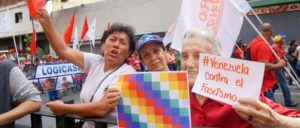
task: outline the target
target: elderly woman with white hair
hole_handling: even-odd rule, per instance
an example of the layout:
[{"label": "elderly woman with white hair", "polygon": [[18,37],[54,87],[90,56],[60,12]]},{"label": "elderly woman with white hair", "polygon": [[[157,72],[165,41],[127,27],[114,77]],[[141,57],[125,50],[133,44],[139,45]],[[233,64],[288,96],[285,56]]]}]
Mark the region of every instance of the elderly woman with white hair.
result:
[{"label": "elderly woman with white hair", "polygon": [[186,70],[188,72],[188,76],[190,88],[191,114],[192,118],[192,126],[201,126],[224,127],[264,127],[300,127],[300,119],[296,118],[288,117],[289,116],[293,116],[299,117],[300,115],[298,111],[294,110],[290,110],[266,98],[262,94],[260,97],[260,101],[252,99],[240,99],[239,102],[240,103],[233,107],[230,105],[219,102],[191,92],[191,89],[195,82],[197,77],[199,65],[199,55],[202,53],[207,53],[216,55],[220,55],[221,51],[221,46],[217,38],[213,34],[203,31],[194,29],[187,32],[183,41],[181,62],[182,70]]}]

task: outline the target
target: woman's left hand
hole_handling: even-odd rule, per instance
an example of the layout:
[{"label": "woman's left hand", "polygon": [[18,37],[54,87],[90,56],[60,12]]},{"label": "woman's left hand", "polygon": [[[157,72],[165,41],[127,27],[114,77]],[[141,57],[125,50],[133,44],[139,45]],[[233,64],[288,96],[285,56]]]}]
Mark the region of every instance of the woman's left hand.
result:
[{"label": "woman's left hand", "polygon": [[273,110],[268,106],[260,101],[248,98],[243,98],[238,101],[240,103],[233,106],[238,115],[249,122],[250,123],[259,128],[279,127],[281,126],[280,115]]},{"label": "woman's left hand", "polygon": [[64,103],[61,101],[57,101],[59,100],[55,101],[52,101],[47,103],[46,106],[49,107],[52,112],[56,115],[61,115],[65,114],[64,107]]},{"label": "woman's left hand", "polygon": [[120,93],[118,89],[116,88],[108,88],[106,91],[105,95],[106,99],[107,102],[114,107],[117,105],[120,98]]}]

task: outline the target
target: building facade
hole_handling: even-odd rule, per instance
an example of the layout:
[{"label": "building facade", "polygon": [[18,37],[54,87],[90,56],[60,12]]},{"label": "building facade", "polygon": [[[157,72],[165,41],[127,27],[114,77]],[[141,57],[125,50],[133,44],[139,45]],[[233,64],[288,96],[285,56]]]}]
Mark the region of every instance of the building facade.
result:
[{"label": "building facade", "polygon": [[[77,26],[79,35],[81,35],[82,25],[86,16],[90,25],[95,18],[96,20],[96,45],[93,49],[93,53],[99,53],[99,41],[104,30],[106,30],[109,23],[111,24],[119,22],[124,23],[130,25],[134,27],[137,35],[145,33],[158,33],[160,34],[166,32],[173,22],[175,22],[179,14],[180,9],[182,0],[99,0],[95,2],[89,3],[84,2],[80,4],[76,2],[73,7],[68,6],[64,6],[65,3],[58,2],[55,0],[53,2],[54,7],[51,17],[58,32],[62,37],[71,17],[73,12],[75,12],[75,26]],[[22,12],[23,19],[21,23],[14,23],[15,32],[14,32],[18,46],[19,47],[24,47],[22,42],[26,34],[32,34],[32,25],[31,21],[25,1],[21,1],[11,5],[0,8],[0,17],[4,15],[8,7],[14,16],[18,12]],[[0,37],[0,50],[3,50],[13,48],[12,33],[7,33],[4,37]],[[40,23],[34,23],[35,28],[37,29],[38,35],[37,40],[38,44],[48,44],[39,24]],[[89,43],[85,43],[80,50],[86,51],[90,51]],[[50,49],[51,54],[54,54],[52,50]],[[47,48],[44,49],[47,51]]]},{"label": "building facade", "polygon": [[[4,5],[6,6],[0,6],[0,22],[4,19],[7,12],[8,10],[9,14],[9,15],[6,20],[10,21],[12,26],[10,31],[8,32],[1,33],[0,38],[0,50],[2,51],[14,49],[14,41],[15,41],[19,52],[24,53],[28,52],[28,45],[30,45],[30,42],[26,43],[24,40],[26,35],[30,35],[33,31],[33,27],[31,26],[34,26],[37,33],[37,47],[38,45],[37,53],[41,55],[44,51],[48,51],[49,53],[49,49],[48,44],[44,35],[41,27],[39,23],[34,21],[30,18],[26,2],[25,0],[14,0],[16,1],[9,2]],[[1,5],[3,4],[3,0],[2,1]],[[3,26],[6,27],[8,26]]]},{"label": "building facade", "polygon": [[[81,34],[82,27],[84,20],[86,16],[90,25],[95,17],[96,20],[96,46],[93,51],[99,52],[99,41],[103,32],[103,31],[107,29],[108,23],[112,24],[117,22],[124,23],[130,25],[134,27],[137,35],[145,33],[162,33],[166,32],[173,22],[175,22],[179,14],[180,9],[182,0],[105,0],[90,4],[83,4],[79,6],[58,11],[53,12],[51,16],[58,31],[61,35],[64,33],[65,29],[68,24],[70,19],[73,12],[75,12],[75,25],[77,25],[79,34]],[[83,45],[81,50],[86,51],[90,51],[89,45]]]},{"label": "building facade", "polygon": [[[94,53],[99,53],[100,51],[99,45],[101,36],[104,30],[106,30],[109,23],[111,24],[119,22],[131,25],[135,28],[137,36],[146,33],[157,33],[163,35],[176,20],[180,11],[182,0],[92,0],[88,2],[85,2],[81,0],[69,0],[65,3],[61,2],[61,0],[53,0],[53,11],[50,15],[59,34],[63,37],[65,30],[69,23],[73,12],[75,12],[75,25],[78,29],[78,33],[80,36],[85,16],[86,16],[90,25],[95,18],[96,20],[96,46],[92,49]],[[249,2],[263,22],[271,22],[274,26],[274,34],[285,34],[289,37],[286,39],[295,39],[300,40],[298,33],[300,29],[300,21],[299,23],[300,15],[300,4],[299,0],[250,0]],[[0,0],[1,5],[0,8],[0,17],[4,17],[6,9],[10,9],[14,23],[14,31],[7,33],[3,36],[0,36],[0,50],[6,50],[14,47],[13,42],[12,35],[14,35],[19,49],[24,49],[24,39],[26,34],[31,34],[32,32],[32,22],[29,16],[27,6],[25,0],[13,0],[5,3],[4,0]],[[38,53],[41,54],[48,53],[55,54],[54,53],[49,46],[48,42],[44,35],[40,25],[35,21],[33,25],[34,25],[38,34],[37,37]],[[245,19],[244,21],[239,38],[243,39],[246,42],[250,42],[257,34]],[[90,46],[88,40],[81,48],[80,50],[90,52]],[[250,18],[258,28],[260,24],[254,15],[249,14]]]}]

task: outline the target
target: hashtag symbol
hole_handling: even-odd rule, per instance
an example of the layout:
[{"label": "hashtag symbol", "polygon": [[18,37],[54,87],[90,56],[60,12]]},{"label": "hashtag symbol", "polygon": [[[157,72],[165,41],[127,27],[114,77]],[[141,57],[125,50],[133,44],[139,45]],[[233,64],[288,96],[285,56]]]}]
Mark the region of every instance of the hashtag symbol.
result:
[{"label": "hashtag symbol", "polygon": [[209,62],[209,60],[208,56],[205,56],[203,59],[203,63],[205,67],[207,67]]}]

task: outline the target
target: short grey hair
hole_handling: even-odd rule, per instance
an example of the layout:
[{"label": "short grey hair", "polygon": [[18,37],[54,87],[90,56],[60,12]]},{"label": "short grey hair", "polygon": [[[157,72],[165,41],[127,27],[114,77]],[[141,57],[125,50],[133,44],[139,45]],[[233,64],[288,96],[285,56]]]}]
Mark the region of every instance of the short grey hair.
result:
[{"label": "short grey hair", "polygon": [[211,52],[211,54],[216,54],[214,55],[221,54],[221,48],[222,48],[220,43],[217,37],[212,33],[205,31],[201,31],[197,29],[192,29],[187,31],[184,37],[183,42],[186,40],[193,39],[198,39],[207,41],[207,48],[205,48]]}]

